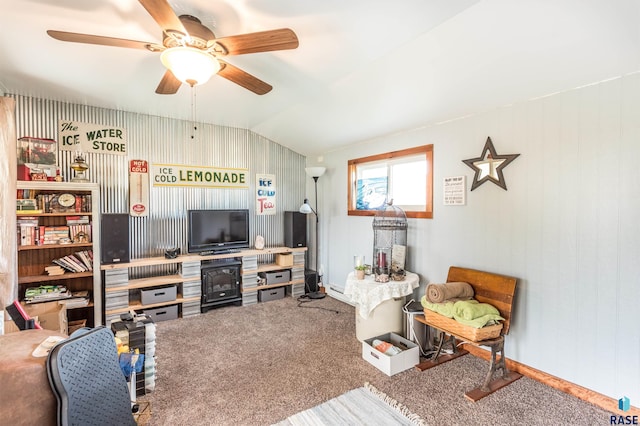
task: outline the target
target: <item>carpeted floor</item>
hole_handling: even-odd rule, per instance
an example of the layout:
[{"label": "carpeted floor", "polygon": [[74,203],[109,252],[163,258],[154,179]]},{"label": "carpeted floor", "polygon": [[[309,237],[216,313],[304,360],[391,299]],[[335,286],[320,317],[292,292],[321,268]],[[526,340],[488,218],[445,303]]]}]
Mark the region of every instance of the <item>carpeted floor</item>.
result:
[{"label": "carpeted floor", "polygon": [[158,323],[156,346],[157,363],[156,390],[145,397],[152,405],[151,425],[270,425],[357,388],[368,382],[433,425],[578,425],[609,424],[609,412],[525,377],[476,403],[466,400],[464,393],[481,383],[488,367],[487,362],[469,355],[423,372],[413,369],[388,377],[361,358],[362,345],[355,337],[355,312],[352,306],[329,297],[300,305],[295,299],[290,298],[244,307],[233,306],[216,309],[196,317]]}]

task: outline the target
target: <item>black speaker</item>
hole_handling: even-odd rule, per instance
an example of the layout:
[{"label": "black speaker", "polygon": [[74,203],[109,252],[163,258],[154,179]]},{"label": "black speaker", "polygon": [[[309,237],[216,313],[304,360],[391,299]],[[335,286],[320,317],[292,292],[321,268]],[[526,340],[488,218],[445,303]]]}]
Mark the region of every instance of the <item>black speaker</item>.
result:
[{"label": "black speaker", "polygon": [[106,213],[101,216],[101,264],[127,263],[130,261],[129,240],[129,214],[116,214]]},{"label": "black speaker", "polygon": [[319,291],[318,278],[316,271],[308,269],[305,269],[305,293],[314,293]]},{"label": "black speaker", "polygon": [[295,211],[284,211],[284,222],[285,246],[291,248],[306,247],[307,243],[307,218],[305,214]]}]

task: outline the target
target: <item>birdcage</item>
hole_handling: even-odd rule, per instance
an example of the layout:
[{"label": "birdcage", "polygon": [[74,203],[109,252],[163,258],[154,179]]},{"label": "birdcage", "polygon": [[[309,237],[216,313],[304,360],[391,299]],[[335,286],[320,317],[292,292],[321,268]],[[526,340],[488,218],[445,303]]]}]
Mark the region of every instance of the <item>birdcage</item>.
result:
[{"label": "birdcage", "polygon": [[374,217],[373,224],[374,237],[373,252],[373,266],[376,282],[387,282],[390,278],[397,281],[403,280],[405,275],[405,265],[407,242],[407,230],[408,226],[405,212],[401,208],[394,206],[390,202],[378,211]]}]

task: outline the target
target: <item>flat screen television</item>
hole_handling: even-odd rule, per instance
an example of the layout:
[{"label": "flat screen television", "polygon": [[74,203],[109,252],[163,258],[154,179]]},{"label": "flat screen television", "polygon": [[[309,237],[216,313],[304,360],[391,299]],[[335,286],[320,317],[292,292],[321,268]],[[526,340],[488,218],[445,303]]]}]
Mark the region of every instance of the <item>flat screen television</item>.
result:
[{"label": "flat screen television", "polygon": [[188,210],[188,251],[192,253],[207,252],[216,252],[233,250],[249,247],[249,211],[245,209],[237,209],[233,210]]}]

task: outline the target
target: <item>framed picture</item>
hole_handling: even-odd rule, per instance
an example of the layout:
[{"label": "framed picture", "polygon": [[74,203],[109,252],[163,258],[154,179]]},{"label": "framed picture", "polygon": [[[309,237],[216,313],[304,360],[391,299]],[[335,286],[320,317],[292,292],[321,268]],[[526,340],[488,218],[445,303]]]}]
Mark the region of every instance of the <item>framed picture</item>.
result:
[{"label": "framed picture", "polygon": [[447,177],[443,178],[443,205],[466,205],[466,176],[457,176],[455,177]]}]

